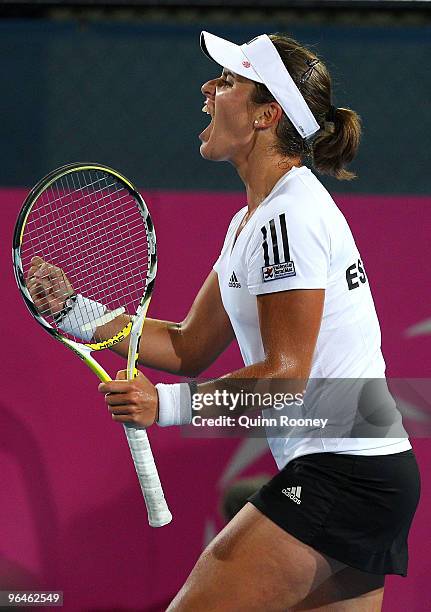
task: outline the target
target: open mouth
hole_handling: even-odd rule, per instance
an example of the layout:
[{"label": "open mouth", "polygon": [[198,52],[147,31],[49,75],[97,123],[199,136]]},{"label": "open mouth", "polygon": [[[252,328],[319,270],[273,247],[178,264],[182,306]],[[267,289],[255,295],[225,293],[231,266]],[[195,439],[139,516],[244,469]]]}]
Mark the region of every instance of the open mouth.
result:
[{"label": "open mouth", "polygon": [[213,128],[214,116],[214,110],[209,107],[208,100],[207,100],[204,105],[202,109],[202,113],[203,112],[210,116],[210,122],[206,128],[199,134],[199,138],[202,142],[206,142],[209,138],[211,134]]}]

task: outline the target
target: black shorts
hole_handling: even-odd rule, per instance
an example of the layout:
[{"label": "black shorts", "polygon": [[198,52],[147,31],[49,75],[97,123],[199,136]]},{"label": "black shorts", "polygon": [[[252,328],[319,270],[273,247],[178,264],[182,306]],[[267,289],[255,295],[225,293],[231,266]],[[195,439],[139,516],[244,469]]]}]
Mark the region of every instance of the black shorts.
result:
[{"label": "black shorts", "polygon": [[408,556],[407,539],[411,523],[418,503],[420,492],[419,470],[412,450],[396,454],[377,456],[346,455],[330,453],[311,454],[292,460],[273,478],[249,499],[254,506],[275,523],[294,537],[318,551],[350,566],[370,573],[407,575]]}]

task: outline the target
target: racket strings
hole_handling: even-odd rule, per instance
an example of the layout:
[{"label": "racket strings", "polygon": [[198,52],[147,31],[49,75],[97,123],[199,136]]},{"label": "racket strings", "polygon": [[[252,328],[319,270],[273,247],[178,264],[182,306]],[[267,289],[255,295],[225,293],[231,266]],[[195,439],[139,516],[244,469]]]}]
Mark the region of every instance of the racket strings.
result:
[{"label": "racket strings", "polygon": [[[132,230],[132,224],[128,222],[124,228],[120,228],[120,225],[118,216],[114,216],[113,219],[116,225],[118,234],[122,233],[125,238],[125,245],[127,242],[127,234],[128,236],[130,244],[134,244],[139,240],[138,232]],[[135,262],[131,259],[129,250],[125,248],[121,250],[132,268]],[[108,192],[109,204],[115,204],[119,199],[117,198],[113,198],[111,192]],[[145,246],[148,250],[147,236],[147,232],[145,232]],[[141,224],[139,229],[143,228],[147,229],[145,224]],[[146,257],[145,264],[148,260],[148,251]],[[105,181],[108,179],[105,177]],[[98,253],[101,253],[100,249]]]},{"label": "racket strings", "polygon": [[[101,304],[109,311],[123,309],[131,315],[135,313],[146,288],[149,270],[149,233],[143,214],[134,197],[123,184],[102,170],[84,170],[80,169],[58,179],[39,196],[32,208],[24,230],[21,252],[24,274],[26,278],[32,257],[39,256],[48,263],[59,268],[72,285],[74,292]],[[84,326],[95,319],[94,308],[85,301],[79,314]],[[56,328],[49,301],[40,313]],[[45,289],[52,281],[52,290],[55,294],[54,274],[48,273],[42,292],[50,293],[51,288]],[[64,297],[68,296],[67,285],[62,282]],[[72,334],[72,339],[81,340]]]},{"label": "racket strings", "polygon": [[[92,183],[88,183],[85,187],[87,190],[87,194],[82,190],[78,188],[74,191],[71,190],[68,195],[73,200],[75,204],[79,204],[81,201],[85,200],[86,196],[90,195],[92,192],[96,197],[98,193],[103,193],[104,190],[116,187],[116,183],[104,184],[102,189],[95,189],[91,192],[87,189],[91,186],[98,185],[102,182],[99,178],[97,181],[93,181]],[[51,206],[56,206],[59,213],[63,210],[67,209],[70,207],[66,204],[63,205],[64,198],[64,194],[62,195],[59,193],[58,197],[53,197],[50,201]],[[51,186],[51,189],[54,189],[58,190],[58,181]],[[45,217],[49,218],[50,216],[48,210],[45,215],[41,214],[41,218]],[[80,197],[76,197],[74,193],[80,193]],[[126,195],[130,197],[128,193]],[[70,179],[73,180],[73,177]]]},{"label": "racket strings", "polygon": [[[68,240],[59,240],[60,243],[58,247],[52,249],[51,253],[62,253],[64,247],[69,241],[72,238],[76,240],[76,246],[88,244],[88,237],[77,232],[70,232],[68,235]],[[122,231],[126,229],[133,231],[133,235],[134,239],[146,239],[147,234],[145,228],[143,228],[142,222],[140,222],[131,227],[125,224],[119,224],[118,229]],[[41,248],[51,245],[51,237],[48,239],[40,238],[38,229],[36,230],[30,230],[28,235],[32,235],[31,238],[37,238],[39,244]],[[108,245],[98,249],[98,255],[106,254],[109,249]],[[98,224],[95,224],[94,229],[96,229]]]},{"label": "racket strings", "polygon": [[[48,211],[45,213],[41,213],[39,217],[40,221],[44,221],[53,223],[53,216],[52,211]],[[75,205],[77,205],[81,202],[85,201],[85,199],[90,197],[90,194],[87,194],[82,197],[76,198],[74,197],[74,193],[70,193],[69,196],[70,200],[74,202]],[[67,211],[71,208],[69,204],[57,207],[56,213],[57,217],[62,215],[63,211]],[[130,198],[130,194],[126,193],[121,196],[118,201],[124,200],[128,200]],[[93,195],[102,194],[107,190],[100,190],[96,192]],[[57,202],[62,202],[62,197],[58,197],[54,199]],[[100,205],[100,209],[104,206],[108,207],[110,203],[106,202],[104,205]],[[51,206],[55,206],[54,201],[50,201]]]},{"label": "racket strings", "polygon": [[[115,277],[116,270],[112,269],[112,265],[108,265],[107,262],[117,263],[124,266],[124,248],[123,252],[113,256],[112,245],[109,250],[110,260],[106,259],[103,263],[102,256],[108,254],[108,252],[104,253],[101,249],[90,251],[91,262],[87,256],[82,258],[83,264],[83,270],[80,270],[78,265],[74,261],[74,287],[83,292],[82,288],[84,284],[91,290],[86,293],[101,301],[100,294],[102,289],[106,292],[112,292],[112,282]],[[100,283],[100,269],[103,264],[105,275],[110,275],[109,282]],[[85,236],[87,247],[87,253],[91,238],[88,228],[85,226],[80,230],[84,229],[82,235]],[[98,296],[94,295],[94,284],[96,279],[99,279]],[[82,318],[90,319],[93,316],[91,311],[87,313],[80,313]],[[105,239],[99,231],[95,234],[98,240]],[[127,297],[128,287],[123,287],[123,296]],[[77,247],[81,249],[80,252],[81,258],[83,254],[82,249],[82,244],[78,242]],[[72,233],[68,231],[68,239],[72,239]],[[54,253],[51,253],[51,261],[53,258]],[[89,270],[94,272],[89,274]],[[52,231],[50,237],[52,240]],[[105,305],[107,300],[104,300]],[[85,277],[85,283],[83,282]]]},{"label": "racket strings", "polygon": [[[131,225],[121,224],[118,225],[118,229],[127,228],[133,230],[137,228],[142,231],[142,222],[134,224],[136,226]],[[47,227],[47,232],[51,223],[55,228],[56,222],[51,219],[51,221],[48,221],[49,217],[45,215],[47,219],[46,223]],[[26,231],[28,231],[29,235],[36,232],[40,234],[39,228],[30,228]],[[73,235],[73,231],[70,235],[77,238],[82,240],[84,243],[84,237],[78,232]],[[94,223],[94,230],[98,229],[98,226],[101,226],[105,223],[101,221]],[[142,232],[145,233],[145,230]],[[43,237],[41,240],[43,241]]]}]

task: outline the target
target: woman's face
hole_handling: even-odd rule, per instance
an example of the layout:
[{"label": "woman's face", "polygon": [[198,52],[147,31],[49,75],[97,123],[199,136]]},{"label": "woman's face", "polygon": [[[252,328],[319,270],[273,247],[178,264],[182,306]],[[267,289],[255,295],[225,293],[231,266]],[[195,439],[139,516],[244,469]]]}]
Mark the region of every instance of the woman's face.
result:
[{"label": "woman's face", "polygon": [[207,128],[199,135],[201,141],[200,152],[205,159],[216,161],[230,161],[236,166],[246,159],[253,145],[255,132],[253,124],[258,109],[251,102],[251,95],[254,89],[254,83],[223,68],[223,74],[215,79],[208,81],[202,86],[201,90],[206,99],[203,110],[211,114],[211,121]]}]

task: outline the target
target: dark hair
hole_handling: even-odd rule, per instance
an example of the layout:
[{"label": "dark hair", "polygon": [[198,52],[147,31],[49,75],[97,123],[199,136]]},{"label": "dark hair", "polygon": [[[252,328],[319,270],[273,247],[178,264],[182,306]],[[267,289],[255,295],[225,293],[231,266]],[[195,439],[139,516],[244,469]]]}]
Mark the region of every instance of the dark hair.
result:
[{"label": "dark hair", "polygon": [[[311,158],[314,168],[320,173],[331,175],[341,180],[352,180],[356,175],[344,167],[353,160],[357,152],[361,135],[361,126],[360,117],[352,110],[345,108],[334,108],[331,101],[332,95],[331,79],[325,64],[313,53],[293,39],[283,35],[275,34],[270,37],[287,69],[303,96],[321,129],[312,140],[304,140],[284,113],[277,127],[278,141],[274,149],[280,154],[287,157]],[[262,104],[275,100],[266,86],[260,83],[255,83],[255,91],[251,101],[256,104]]]}]

